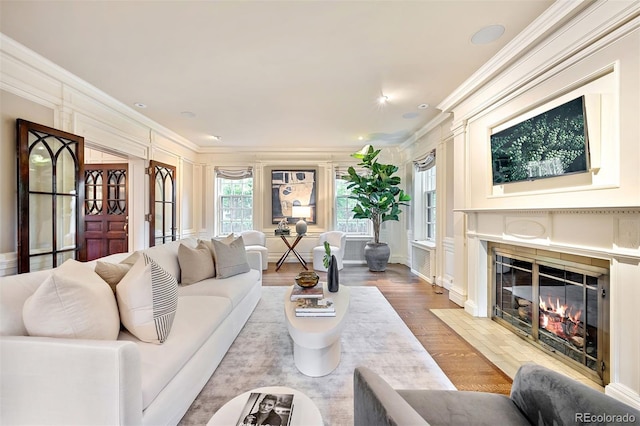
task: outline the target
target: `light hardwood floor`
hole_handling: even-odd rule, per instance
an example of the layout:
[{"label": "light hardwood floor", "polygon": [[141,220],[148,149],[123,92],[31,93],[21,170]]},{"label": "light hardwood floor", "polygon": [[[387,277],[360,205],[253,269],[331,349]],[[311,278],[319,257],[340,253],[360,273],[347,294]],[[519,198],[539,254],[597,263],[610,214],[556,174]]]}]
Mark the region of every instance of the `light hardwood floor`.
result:
[{"label": "light hardwood floor", "polygon": [[[346,265],[339,275],[341,285],[358,286],[377,286],[382,293],[422,344],[457,388],[461,390],[482,391],[509,394],[512,380],[504,373],[431,312],[430,309],[463,309],[449,300],[447,289],[438,295],[432,286],[411,273],[407,266],[396,264],[390,264],[385,272],[370,272],[365,265]],[[267,286],[292,285],[296,274],[304,269],[297,263],[286,263],[276,272],[274,263],[270,263],[268,271],[263,271],[263,285]],[[318,272],[321,280],[326,279],[326,273]]]}]

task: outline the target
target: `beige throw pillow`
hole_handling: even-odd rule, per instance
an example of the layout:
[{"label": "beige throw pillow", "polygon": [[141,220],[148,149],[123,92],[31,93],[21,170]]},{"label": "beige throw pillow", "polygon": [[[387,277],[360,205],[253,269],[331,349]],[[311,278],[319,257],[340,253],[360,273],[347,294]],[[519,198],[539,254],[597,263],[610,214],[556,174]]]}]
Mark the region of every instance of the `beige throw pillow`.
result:
[{"label": "beige throw pillow", "polygon": [[129,256],[120,262],[122,264],[127,264],[132,266],[139,258],[141,254],[141,251],[135,251]]},{"label": "beige throw pillow", "polygon": [[181,244],[178,249],[178,258],[181,270],[181,285],[187,285],[192,284],[215,276],[214,263],[212,253],[204,242],[200,241],[195,249]]},{"label": "beige throw pillow", "polygon": [[241,236],[227,244],[222,241],[218,241],[214,239],[211,240],[213,246],[217,279],[218,278],[225,278],[249,271],[250,269],[248,262],[243,240]]},{"label": "beige throw pillow", "polygon": [[101,278],[109,284],[115,294],[116,286],[131,268],[132,264],[122,263],[117,264],[106,262],[101,261],[97,261],[95,271]]},{"label": "beige throw pillow", "polygon": [[198,240],[198,244],[202,244],[206,247],[207,247],[210,252],[210,254],[212,258],[214,266],[214,272],[212,276],[212,277],[216,277],[217,275],[217,271],[215,262],[215,258],[213,245],[212,240]]},{"label": "beige throw pillow", "polygon": [[29,335],[34,336],[87,339],[110,340],[117,339],[120,327],[120,321],[115,298],[108,284],[88,266],[74,260],[70,259],[54,270],[51,274],[26,301],[23,308],[23,320]]},{"label": "beige throw pillow", "polygon": [[140,257],[116,287],[116,295],[120,312],[120,319],[127,330],[139,339],[146,342],[159,344],[164,342],[167,338],[171,329],[177,308],[178,294],[178,284],[176,278],[161,267],[143,252]]}]

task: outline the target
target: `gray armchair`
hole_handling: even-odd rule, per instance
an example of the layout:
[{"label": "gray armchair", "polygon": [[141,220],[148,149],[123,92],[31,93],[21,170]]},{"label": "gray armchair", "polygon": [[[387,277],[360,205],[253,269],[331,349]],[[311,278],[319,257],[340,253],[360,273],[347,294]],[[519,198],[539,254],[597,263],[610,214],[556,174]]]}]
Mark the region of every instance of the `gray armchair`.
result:
[{"label": "gray armchair", "polygon": [[518,371],[514,379],[510,396],[481,392],[438,390],[394,390],[378,375],[366,367],[357,367],[354,372],[354,426],[385,425],[407,426],[418,425],[561,425],[590,424],[596,416],[606,415],[610,421],[596,422],[593,424],[640,424],[640,411],[566,376],[536,364],[524,364]]}]

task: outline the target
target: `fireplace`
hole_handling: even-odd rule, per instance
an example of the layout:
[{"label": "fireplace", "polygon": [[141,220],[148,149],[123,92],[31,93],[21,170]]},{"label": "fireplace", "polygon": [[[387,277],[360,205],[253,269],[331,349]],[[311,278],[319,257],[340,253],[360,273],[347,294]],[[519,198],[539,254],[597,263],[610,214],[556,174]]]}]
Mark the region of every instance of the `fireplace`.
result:
[{"label": "fireplace", "polygon": [[608,298],[609,270],[601,267],[565,260],[559,254],[557,258],[539,255],[534,252],[524,254],[496,247],[493,251],[493,319],[587,375],[597,382],[605,385],[609,382],[608,363],[609,336],[608,332],[609,314]]}]

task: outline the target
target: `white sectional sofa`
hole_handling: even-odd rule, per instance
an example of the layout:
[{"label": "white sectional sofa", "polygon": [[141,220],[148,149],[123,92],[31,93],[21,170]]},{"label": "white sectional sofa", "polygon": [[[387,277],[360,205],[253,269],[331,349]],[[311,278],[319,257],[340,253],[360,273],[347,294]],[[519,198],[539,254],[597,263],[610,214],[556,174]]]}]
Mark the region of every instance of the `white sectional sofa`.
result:
[{"label": "white sectional sofa", "polygon": [[[262,279],[261,274],[262,265],[260,253],[246,253],[251,270],[224,279],[209,278],[187,286],[178,286],[177,308],[169,335],[162,344],[144,343],[124,328],[120,330],[117,340],[99,340],[28,336],[23,319],[23,305],[52,271],[42,271],[0,278],[0,355],[1,363],[0,424],[129,425],[154,425],[177,424],[215,370],[253,311],[261,296]],[[196,240],[188,239],[144,250],[155,262],[172,274],[180,274],[178,247],[182,243],[190,247],[196,247]],[[122,254],[105,257],[102,261],[118,263],[129,255]],[[95,268],[95,261],[87,264]]]}]

